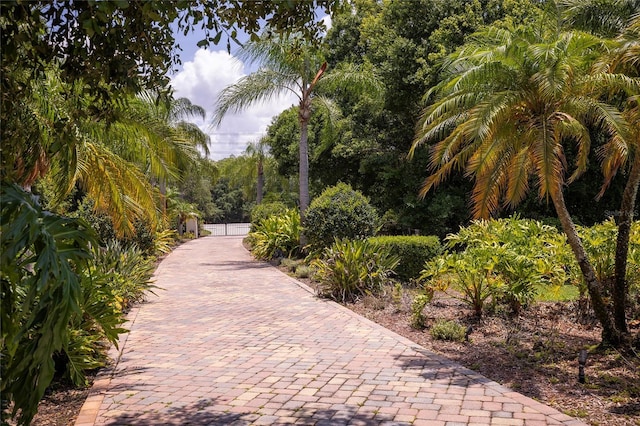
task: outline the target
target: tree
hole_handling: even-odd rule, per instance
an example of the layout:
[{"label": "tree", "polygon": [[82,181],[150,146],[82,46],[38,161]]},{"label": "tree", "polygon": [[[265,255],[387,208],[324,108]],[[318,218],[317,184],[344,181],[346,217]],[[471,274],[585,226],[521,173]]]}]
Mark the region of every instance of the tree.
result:
[{"label": "tree", "polygon": [[437,82],[441,59],[464,43],[466,38],[485,25],[497,22],[502,26],[508,26],[511,22],[528,23],[539,13],[539,1],[487,0],[461,1],[422,0],[381,2],[373,0],[353,0],[353,10],[334,16],[324,44],[327,60],[330,68],[345,62],[360,64],[372,63],[385,89],[381,108],[365,95],[359,97],[338,95],[334,98],[343,112],[343,137],[332,147],[331,160],[346,165],[346,172],[339,178],[366,194],[381,212],[389,211],[397,217],[396,233],[417,229],[424,233],[444,235],[456,231],[469,217],[466,197],[469,187],[468,182],[461,178],[448,181],[440,190],[423,198],[417,197],[423,173],[421,161],[428,161],[426,152],[416,152],[415,161],[406,161],[406,154],[414,137],[414,126],[418,119],[424,93]]},{"label": "tree", "polygon": [[317,49],[297,36],[275,38],[265,35],[259,40],[248,43],[243,47],[240,56],[250,62],[258,62],[262,65],[259,70],[241,79],[236,83],[224,89],[219,96],[213,120],[214,125],[219,125],[227,113],[240,111],[251,104],[269,99],[281,93],[288,91],[295,94],[299,100],[298,111],[298,119],[300,123],[299,164],[300,219],[304,222],[304,213],[309,204],[309,175],[308,125],[313,109],[322,106],[329,110],[333,109],[332,102],[327,98],[321,96],[323,85],[331,89],[348,87],[353,90],[362,90],[366,88],[376,93],[380,87],[370,76],[355,68],[338,69],[329,74],[325,74],[327,66]]},{"label": "tree", "polygon": [[[624,115],[628,122],[633,124],[630,129],[631,133],[629,144],[622,144],[612,143],[602,149],[605,159],[603,166],[607,179],[603,186],[602,193],[608,186],[611,179],[626,163],[630,163],[627,181],[622,197],[619,214],[617,218],[618,230],[615,259],[615,272],[613,293],[614,311],[614,318],[617,328],[624,333],[628,331],[626,319],[626,300],[629,286],[626,277],[630,232],[634,217],[637,204],[637,195],[640,184],[640,97],[637,89],[633,96],[626,98],[626,102],[622,106]],[[609,72],[619,72],[637,79],[640,77],[640,12],[638,12],[629,25],[618,38],[618,47],[609,54],[603,57],[596,69],[606,77]],[[624,95],[624,91],[618,91],[618,97],[624,99]],[[640,6],[636,5],[636,10],[640,10]]]},{"label": "tree", "polygon": [[264,193],[264,166],[265,158],[267,155],[267,147],[265,138],[261,138],[259,141],[250,143],[245,151],[251,160],[255,161],[256,165],[256,204],[261,204]]},{"label": "tree", "polygon": [[[588,125],[603,129],[611,144],[630,141],[629,124],[615,106],[601,100],[594,79],[588,72],[590,66],[605,46],[601,38],[576,31],[562,31],[557,18],[551,17],[535,28],[520,28],[511,31],[492,28],[480,33],[462,49],[449,58],[444,68],[443,80],[429,93],[439,96],[423,113],[412,149],[432,141],[430,167],[433,172],[424,182],[422,195],[443,181],[455,170],[463,170],[475,179],[472,195],[474,217],[489,217],[502,206],[514,206],[525,198],[534,177],[540,199],[551,200],[585,279],[595,313],[603,328],[603,342],[620,344],[622,336],[604,302],[601,289],[565,203],[564,186],[578,179],[587,167],[591,145]],[[640,81],[609,72],[604,78],[610,88],[614,85],[637,91]],[[577,150],[575,169],[569,178],[564,175],[568,167],[564,153],[572,142]]]},{"label": "tree", "polygon": [[[85,267],[82,261],[90,256],[92,232],[82,223],[42,211],[38,203],[15,185],[28,188],[38,179],[56,173],[64,179],[56,196],[63,196],[73,182],[82,182],[88,192],[94,193],[96,199],[113,209],[115,218],[125,229],[131,212],[135,215],[155,214],[154,193],[145,174],[117,153],[116,144],[107,145],[109,129],[115,123],[118,110],[133,96],[145,90],[167,91],[168,71],[180,61],[171,23],[186,34],[198,25],[207,31],[199,45],[217,44],[226,34],[228,49],[239,28],[254,36],[265,23],[276,33],[299,31],[308,36],[317,34],[320,26],[313,21],[318,6],[330,12],[338,6],[338,0],[317,0],[306,2],[245,2],[241,0],[183,1],[172,2],[139,0],[75,1],[33,1],[11,0],[0,2],[0,101],[0,123],[0,186],[2,190],[2,335],[1,345],[2,371],[1,397],[3,422],[8,399],[15,404],[13,415],[20,413],[18,424],[28,424],[36,411],[38,402],[52,378],[52,356],[64,343],[60,329],[66,327],[71,312],[78,312],[80,293],[77,276]],[[35,339],[26,343],[9,333],[18,329],[18,335]],[[10,315],[16,312],[25,313],[23,324],[10,324],[21,319]],[[8,359],[18,359],[20,369],[7,364]],[[9,192],[18,194],[10,204]],[[24,288],[14,291],[19,279]],[[123,193],[111,189],[119,186]]]},{"label": "tree", "polygon": [[0,2],[0,49],[2,53],[1,94],[2,98],[0,140],[2,140],[1,177],[22,184],[46,171],[46,161],[64,147],[62,143],[39,144],[31,152],[24,149],[35,145],[24,143],[24,133],[7,124],[19,121],[22,105],[31,95],[31,82],[40,80],[51,64],[59,65],[63,83],[84,82],[77,89],[94,97],[93,102],[80,112],[87,117],[110,120],[115,100],[147,90],[167,90],[169,71],[181,61],[177,53],[181,48],[175,41],[172,24],[186,34],[198,27],[204,30],[205,36],[197,45],[217,44],[225,37],[228,49],[240,28],[254,38],[265,24],[275,33],[298,31],[310,38],[318,35],[324,25],[314,21],[317,8],[329,13],[341,8],[339,0],[315,0],[307,2],[245,2],[241,0],[187,1],[172,2],[137,0],[123,1],[113,0],[96,2],[84,1],[28,1],[11,0]]}]

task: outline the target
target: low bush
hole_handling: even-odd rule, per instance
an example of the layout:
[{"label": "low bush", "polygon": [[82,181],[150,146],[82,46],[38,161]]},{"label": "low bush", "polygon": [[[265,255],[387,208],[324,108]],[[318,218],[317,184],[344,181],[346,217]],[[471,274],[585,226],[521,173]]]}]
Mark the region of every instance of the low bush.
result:
[{"label": "low bush", "polygon": [[374,207],[370,205],[368,198],[358,191],[353,190],[348,184],[340,183],[335,186],[327,188],[320,196],[314,199],[305,213],[305,227],[304,232],[312,249],[316,250],[331,246],[335,238],[362,239],[375,235],[378,216]]},{"label": "low bush", "polygon": [[378,246],[389,250],[401,259],[395,270],[398,279],[404,282],[409,282],[419,278],[425,263],[441,253],[442,249],[438,236],[380,236],[370,238],[369,241]]},{"label": "low bush", "polygon": [[433,338],[437,340],[459,341],[460,342],[464,341],[465,339],[466,330],[464,326],[454,321],[444,320],[437,320],[430,330],[430,333]]},{"label": "low bush", "polygon": [[308,278],[312,276],[314,271],[310,266],[303,265],[299,265],[301,266],[296,267],[295,271],[294,275],[298,278]]},{"label": "low bush", "polygon": [[391,254],[388,249],[382,249],[366,240],[358,240],[336,239],[333,245],[325,250],[321,258],[312,261],[312,267],[316,269],[316,277],[319,281],[318,291],[320,295],[341,302],[351,301],[365,294],[376,294],[381,292],[385,284],[390,281],[394,269],[399,262],[399,258]]},{"label": "low bush", "polygon": [[461,228],[457,234],[452,234],[447,237],[446,247],[455,252],[449,252],[427,264],[421,278],[427,280],[427,287],[445,291],[451,287],[454,291],[454,296],[460,295],[461,299],[471,307],[477,315],[481,315],[487,300],[508,305],[516,313],[534,301],[540,288],[563,286],[570,276],[565,265],[571,262],[571,254],[566,244],[565,237],[554,228],[532,220],[522,220],[517,217],[485,221],[475,221],[467,227]]},{"label": "low bush", "polygon": [[259,259],[268,260],[279,257],[290,257],[299,251],[300,247],[300,217],[297,209],[290,209],[281,215],[277,216],[271,216],[260,221],[257,225],[255,230],[249,234],[249,240],[252,244],[252,253]]},{"label": "low bush", "polygon": [[411,326],[416,329],[421,330],[425,328],[426,324],[426,318],[423,313],[423,311],[427,304],[429,304],[433,298],[433,291],[428,291],[424,293],[417,295],[414,299],[412,303],[411,310],[412,311],[411,318]]}]

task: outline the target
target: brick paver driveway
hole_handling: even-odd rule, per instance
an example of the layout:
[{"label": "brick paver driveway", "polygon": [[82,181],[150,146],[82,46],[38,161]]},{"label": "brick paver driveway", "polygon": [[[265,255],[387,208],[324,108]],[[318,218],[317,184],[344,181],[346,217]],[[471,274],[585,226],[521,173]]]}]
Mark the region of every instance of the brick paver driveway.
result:
[{"label": "brick paver driveway", "polygon": [[116,362],[113,368],[100,374],[75,425],[269,425],[273,424],[348,425],[578,425],[582,423],[436,355],[334,303],[316,298],[306,287],[272,267],[253,261],[242,246],[240,237],[206,237],[181,245],[161,263],[156,273],[157,294],[131,313],[128,327],[131,331],[111,353]]}]

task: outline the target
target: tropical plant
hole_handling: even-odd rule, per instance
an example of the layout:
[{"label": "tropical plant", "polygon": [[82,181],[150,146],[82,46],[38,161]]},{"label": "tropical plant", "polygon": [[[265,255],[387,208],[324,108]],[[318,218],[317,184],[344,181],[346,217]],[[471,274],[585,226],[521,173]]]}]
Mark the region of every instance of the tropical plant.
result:
[{"label": "tropical plant", "polygon": [[369,294],[379,294],[392,277],[394,268],[398,265],[399,258],[395,256],[387,249],[383,249],[365,240],[336,239],[333,245],[325,249],[321,257],[312,261],[311,266],[316,269],[315,277],[319,280],[318,293],[324,297],[328,297],[340,302],[352,301],[358,297]]},{"label": "tropical plant", "polygon": [[249,236],[252,242],[252,252],[257,258],[269,260],[275,257],[290,257],[300,251],[300,235],[301,229],[299,213],[294,209],[289,209],[284,214],[271,216],[259,222],[256,226],[256,230],[250,233]]},{"label": "tropical plant", "polygon": [[246,148],[245,152],[251,160],[255,161],[256,181],[256,204],[260,205],[262,202],[264,190],[264,163],[268,152],[268,148],[264,137],[257,142],[250,143]]},{"label": "tropical plant", "polygon": [[425,328],[427,319],[424,314],[423,311],[427,304],[428,304],[432,301],[434,293],[432,289],[428,289],[425,292],[416,296],[413,301],[411,307],[412,314],[411,315],[411,326],[416,329],[421,330]]},{"label": "tropical plant", "polygon": [[18,415],[18,424],[29,424],[36,412],[39,401],[53,378],[55,371],[53,356],[55,352],[63,350],[69,343],[68,326],[71,319],[79,310],[82,297],[82,289],[79,274],[87,268],[87,263],[92,257],[90,246],[96,244],[95,236],[83,221],[61,217],[42,210],[33,196],[25,192],[15,185],[2,184],[1,189],[2,204],[1,209],[0,257],[1,263],[1,331],[2,380],[0,387],[2,403],[2,421],[8,413],[4,411],[6,401],[14,402],[11,417]]},{"label": "tropical plant", "polygon": [[312,203],[306,213],[305,233],[312,249],[322,249],[331,245],[335,238],[363,239],[375,235],[378,218],[376,209],[369,204],[368,198],[358,191],[353,190],[350,185],[340,183],[335,186],[325,189]]},{"label": "tropical plant", "polygon": [[380,87],[375,80],[361,70],[354,68],[337,69],[330,73],[325,74],[327,67],[317,48],[307,43],[296,35],[275,38],[266,33],[260,38],[247,43],[240,52],[240,57],[252,63],[258,62],[261,66],[257,71],[244,77],[234,84],[224,89],[219,96],[213,121],[213,125],[219,125],[227,113],[240,111],[254,103],[270,99],[277,95],[288,91],[296,95],[299,101],[298,116],[301,128],[299,150],[299,193],[300,213],[303,224],[305,220],[305,213],[310,201],[309,191],[308,146],[308,125],[313,108],[323,107],[329,111],[336,111],[336,106],[326,97],[321,96],[323,86],[333,90],[339,87],[351,90],[367,90],[374,93],[380,91]]},{"label": "tropical plant", "polygon": [[266,202],[261,204],[256,205],[251,211],[251,225],[253,231],[255,228],[261,221],[271,216],[276,216],[284,214],[288,209],[284,203],[280,202]]},{"label": "tropical plant", "polygon": [[113,304],[121,311],[126,312],[133,304],[143,301],[146,294],[156,288],[152,283],[151,278],[155,268],[155,258],[146,256],[136,245],[125,247],[116,240],[112,240],[104,247],[98,249],[91,272],[101,276],[108,276],[107,284],[113,295]]},{"label": "tropical plant", "polygon": [[470,307],[477,316],[482,316],[485,304],[492,296],[496,296],[502,284],[495,272],[497,260],[493,255],[493,251],[487,248],[474,248],[466,249],[464,253],[447,253],[428,262],[419,279],[425,282],[425,290],[430,293],[437,291],[447,292],[452,289],[451,296],[459,299]]},{"label": "tropical plant", "polygon": [[[627,145],[630,138],[629,124],[615,106],[601,100],[599,83],[606,81],[608,88],[619,87],[637,93],[640,81],[620,74],[608,73],[595,77],[589,74],[589,67],[605,48],[605,42],[598,37],[575,31],[564,31],[555,16],[536,26],[511,30],[491,28],[476,35],[473,40],[446,61],[442,82],[428,94],[438,96],[425,111],[419,124],[412,151],[422,144],[433,142],[430,167],[434,171],[427,179],[422,189],[422,195],[440,183],[456,169],[463,169],[475,181],[472,193],[474,217],[488,217],[500,207],[503,200],[505,206],[514,206],[524,199],[534,176],[540,198],[551,200],[585,279],[594,310],[603,328],[603,341],[615,344],[621,343],[621,331],[615,324],[602,296],[601,287],[589,262],[566,205],[563,190],[564,185],[577,179],[587,167],[591,144],[589,125],[602,129],[609,138],[609,144]],[[574,142],[576,155],[575,169],[569,178],[564,177],[567,166],[565,153]]]}]

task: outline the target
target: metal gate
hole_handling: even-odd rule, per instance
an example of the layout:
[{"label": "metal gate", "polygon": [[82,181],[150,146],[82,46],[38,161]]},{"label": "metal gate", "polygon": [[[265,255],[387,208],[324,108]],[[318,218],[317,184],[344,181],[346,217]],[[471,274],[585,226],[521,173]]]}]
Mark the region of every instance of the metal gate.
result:
[{"label": "metal gate", "polygon": [[224,224],[203,224],[203,228],[211,233],[212,236],[243,236],[248,234],[250,227],[250,223],[226,223]]}]

